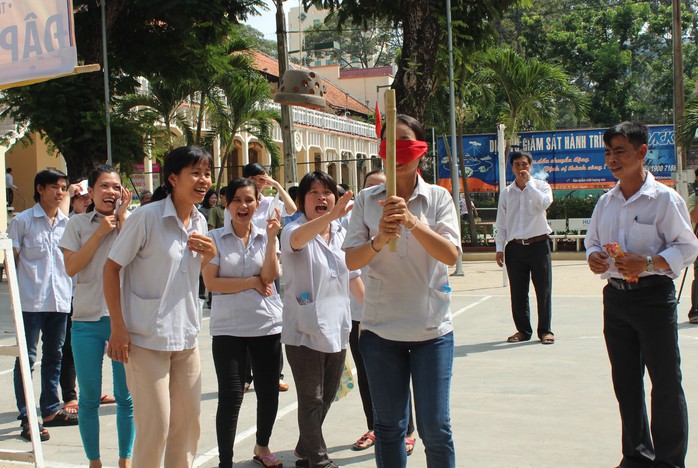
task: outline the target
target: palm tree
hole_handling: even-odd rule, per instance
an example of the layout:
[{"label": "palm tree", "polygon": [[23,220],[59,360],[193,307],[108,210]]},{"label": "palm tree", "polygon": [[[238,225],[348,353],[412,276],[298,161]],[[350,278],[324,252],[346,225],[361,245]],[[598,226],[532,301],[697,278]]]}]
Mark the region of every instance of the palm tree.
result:
[{"label": "palm tree", "polygon": [[554,128],[557,118],[557,100],[567,100],[573,105],[577,120],[581,119],[589,108],[588,99],[579,89],[572,85],[566,72],[558,66],[546,63],[533,58],[525,59],[513,50],[505,49],[497,49],[484,56],[480,65],[473,75],[473,83],[481,89],[485,107],[494,106],[496,97],[503,101],[500,105],[500,121],[505,124],[508,146],[512,145],[516,139],[519,129],[525,124],[528,129],[547,129]]},{"label": "palm tree", "polygon": [[681,148],[686,152],[690,148],[698,130],[698,94],[694,94],[686,103],[684,115],[683,119],[679,126],[676,136],[676,141]]},{"label": "palm tree", "polygon": [[153,79],[149,84],[148,93],[127,95],[120,98],[118,104],[125,114],[137,108],[146,108],[153,112],[164,128],[160,133],[164,135],[168,151],[173,146],[172,131],[172,126],[177,125],[185,135],[191,132],[185,113],[181,110],[182,106],[195,89],[191,84],[185,81],[174,83],[169,83],[162,79]]},{"label": "palm tree", "polygon": [[271,95],[269,84],[261,75],[255,72],[238,72],[222,78],[217,85],[222,95],[211,95],[209,107],[210,120],[213,131],[221,138],[221,153],[223,157],[216,181],[217,186],[220,191],[223,170],[227,165],[230,154],[234,147],[234,138],[237,133],[244,131],[256,137],[259,141],[270,153],[272,170],[277,169],[280,165],[280,152],[278,146],[273,142],[271,134],[274,122],[280,120],[280,113],[265,106]]}]

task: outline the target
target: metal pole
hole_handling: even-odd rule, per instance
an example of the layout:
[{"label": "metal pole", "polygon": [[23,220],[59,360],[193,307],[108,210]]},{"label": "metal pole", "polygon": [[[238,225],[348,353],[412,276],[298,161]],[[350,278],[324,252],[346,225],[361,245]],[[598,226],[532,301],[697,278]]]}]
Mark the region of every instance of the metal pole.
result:
[{"label": "metal pole", "polygon": [[[455,101],[453,51],[452,26],[451,17],[451,4],[450,0],[446,0],[447,29],[448,33],[449,80],[449,94],[451,145],[452,150],[451,161],[451,169],[452,191],[453,202],[457,212],[460,213],[458,168],[455,153],[457,146],[456,124],[455,111]],[[456,269],[452,276],[464,276],[462,265],[462,257],[459,256],[456,263]]]},{"label": "metal pole", "polygon": [[110,104],[109,81],[109,71],[107,53],[107,41],[106,18],[106,0],[100,0],[101,14],[102,30],[103,52],[103,65],[104,87],[105,115],[106,134],[107,156],[107,164],[111,165],[113,164],[112,155],[110,120]]},{"label": "metal pole", "polygon": [[437,184],[438,180],[438,154],[436,144],[435,129],[436,128],[432,127],[432,146],[433,168],[433,184]]},{"label": "metal pole", "polygon": [[[504,124],[497,124],[498,157],[499,177],[499,189],[500,197],[502,192],[506,187],[506,155],[505,153],[506,149],[505,136],[504,132],[506,127]],[[508,286],[508,277],[506,269],[506,265],[503,265],[503,276],[502,280],[504,288]]]},{"label": "metal pole", "polygon": [[[682,58],[682,35],[680,5],[680,0],[672,0],[672,14],[673,18],[672,25],[673,57],[673,81],[674,131],[676,132],[683,120],[685,108],[684,95],[684,89]],[[688,196],[686,174],[684,174],[684,170],[687,164],[686,157],[686,151],[677,144],[675,138],[675,149],[677,182],[677,190],[685,200]]]},{"label": "metal pole", "polygon": [[[281,124],[282,146],[284,157],[284,180],[286,187],[293,185],[297,182],[297,173],[295,152],[293,142],[293,127],[292,110],[289,105],[281,104]],[[279,84],[285,72],[289,67],[286,37],[285,17],[282,0],[274,0],[276,9],[277,45],[279,73]]]}]

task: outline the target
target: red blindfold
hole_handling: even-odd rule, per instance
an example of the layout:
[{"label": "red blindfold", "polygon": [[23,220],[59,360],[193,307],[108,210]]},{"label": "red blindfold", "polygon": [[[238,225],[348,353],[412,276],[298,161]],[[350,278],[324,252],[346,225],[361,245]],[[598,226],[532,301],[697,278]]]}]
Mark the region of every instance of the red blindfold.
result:
[{"label": "red blindfold", "polygon": [[[428,146],[426,142],[417,140],[396,140],[396,163],[400,165],[406,164],[424,155],[428,151]],[[379,149],[379,155],[382,159],[386,159],[386,140],[382,140]]]}]

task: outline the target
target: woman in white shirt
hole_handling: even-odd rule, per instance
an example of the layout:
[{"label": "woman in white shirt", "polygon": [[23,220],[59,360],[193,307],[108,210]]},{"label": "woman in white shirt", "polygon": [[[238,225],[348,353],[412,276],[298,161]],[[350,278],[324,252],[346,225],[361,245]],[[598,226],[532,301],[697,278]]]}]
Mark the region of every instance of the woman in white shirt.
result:
[{"label": "woman in white shirt", "polygon": [[[414,402],[418,433],[424,444],[428,465],[443,468],[455,468],[455,453],[449,415],[449,395],[453,361],[453,330],[450,311],[450,290],[447,265],[454,265],[461,250],[458,215],[450,195],[444,188],[426,183],[416,171],[427,150],[424,130],[414,118],[398,114],[396,129],[397,139],[396,170],[397,196],[387,197],[384,184],[363,190],[355,201],[348,233],[344,245],[348,268],[353,269],[366,268],[364,305],[359,346],[366,368],[375,416],[376,460],[378,467],[406,467],[405,437],[407,430],[410,380],[414,391]],[[387,246],[391,239],[397,239],[397,252],[390,252]],[[380,155],[385,156],[385,144],[383,140]]]},{"label": "woman in white shirt", "polygon": [[[216,250],[212,240],[207,235],[206,221],[196,207],[202,201],[211,184],[212,157],[201,147],[180,147],[171,151],[165,158],[163,176],[167,198],[146,205],[133,212],[114,244],[104,268],[104,292],[110,313],[111,331],[107,352],[112,359],[125,363],[128,386],[133,399],[136,434],[133,453],[133,466],[160,467],[164,453],[164,464],[168,467],[191,466],[196,452],[200,431],[201,374],[197,339],[202,317],[201,305],[198,298],[198,279],[201,269],[215,256]],[[118,279],[123,268],[123,287]]]},{"label": "woman in white shirt", "polygon": [[[109,252],[127,215],[127,210],[131,197],[130,192],[122,186],[118,172],[111,166],[101,165],[91,172],[88,181],[88,192],[94,204],[94,210],[88,213],[76,214],[70,219],[60,243],[64,254],[66,271],[74,280],[76,284],[73,302],[72,328],[71,333],[75,365],[80,391],[78,406],[79,410],[79,427],[83,446],[91,468],[101,468],[99,445],[100,426],[98,416],[102,393],[102,371],[104,350],[111,331],[108,311],[102,288],[103,267]],[[132,400],[127,387],[123,362],[112,361],[113,383],[116,402],[117,430],[119,450],[119,468],[129,467],[134,437],[133,410]],[[122,205],[115,210],[120,199]]]},{"label": "woman in white shirt", "polygon": [[316,171],[304,176],[299,185],[297,200],[302,216],[285,227],[281,236],[281,249],[284,261],[285,298],[283,312],[282,342],[286,345],[286,356],[291,367],[297,392],[299,437],[295,450],[298,460],[295,466],[326,467],[337,467],[329,458],[322,434],[322,424],[337,392],[344,364],[351,324],[349,301],[349,273],[341,246],[346,232],[337,220],[348,213],[347,205],[352,196],[351,190],[338,200],[336,183],[327,173]]},{"label": "woman in white shirt", "polygon": [[[265,232],[254,225],[252,219],[258,206],[257,186],[249,179],[236,179],[226,189],[227,210],[231,221],[222,228],[209,232],[218,253],[203,270],[203,276],[208,290],[213,293],[211,308],[210,331],[213,338],[212,349],[218,382],[218,407],[216,417],[216,427],[219,451],[219,468],[233,467],[233,448],[239,411],[243,400],[245,379],[247,366],[252,365],[257,402],[257,429],[253,460],[264,467],[280,468],[284,464],[267,448],[278,409],[278,380],[281,349],[281,326],[282,304],[273,282],[280,275],[277,257],[277,234],[280,229],[279,213],[268,219]],[[252,361],[248,363],[248,352]]]}]

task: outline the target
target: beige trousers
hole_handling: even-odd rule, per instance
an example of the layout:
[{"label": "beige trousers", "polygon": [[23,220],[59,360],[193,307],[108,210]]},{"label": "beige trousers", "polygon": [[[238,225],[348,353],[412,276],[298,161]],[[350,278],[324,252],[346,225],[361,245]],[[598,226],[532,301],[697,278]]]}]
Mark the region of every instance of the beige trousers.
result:
[{"label": "beige trousers", "polygon": [[136,432],[132,462],[132,468],[151,468],[160,467],[164,452],[164,468],[188,468],[192,466],[200,434],[201,374],[199,348],[181,351],[156,351],[132,345],[128,362],[125,366],[128,387],[132,396],[134,411],[134,420]]}]

